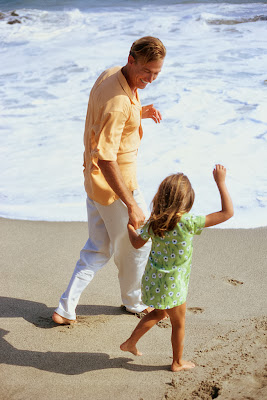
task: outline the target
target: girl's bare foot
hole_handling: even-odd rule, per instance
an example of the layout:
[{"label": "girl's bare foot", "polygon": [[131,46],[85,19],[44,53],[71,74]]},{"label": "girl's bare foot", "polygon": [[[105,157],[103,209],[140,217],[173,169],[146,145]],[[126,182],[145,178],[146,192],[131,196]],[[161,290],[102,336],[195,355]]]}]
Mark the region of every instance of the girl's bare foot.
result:
[{"label": "girl's bare foot", "polygon": [[121,344],[120,348],[122,351],[126,351],[130,352],[135,355],[137,356],[141,356],[142,354],[143,353],[139,352],[135,345],[131,344],[130,340],[129,339],[127,340],[122,344]]},{"label": "girl's bare foot", "polygon": [[70,320],[61,316],[55,312],[54,312],[52,316],[52,320],[56,323],[59,324],[70,325],[76,323],[76,320]]},{"label": "girl's bare foot", "polygon": [[180,371],[184,369],[191,369],[195,367],[195,364],[189,361],[181,360],[181,362],[179,363],[176,361],[173,362],[171,366],[171,370],[174,372],[176,372]]}]

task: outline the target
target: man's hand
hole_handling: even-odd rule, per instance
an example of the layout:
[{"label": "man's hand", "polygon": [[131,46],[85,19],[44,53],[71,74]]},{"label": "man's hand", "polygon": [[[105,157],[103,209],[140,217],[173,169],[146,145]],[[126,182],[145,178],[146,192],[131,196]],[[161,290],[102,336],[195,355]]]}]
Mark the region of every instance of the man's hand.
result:
[{"label": "man's hand", "polygon": [[129,207],[128,206],[129,223],[135,228],[133,229],[137,229],[144,223],[145,219],[145,216],[141,208],[136,204],[135,206]]},{"label": "man's hand", "polygon": [[142,119],[151,118],[157,123],[161,123],[160,122],[162,119],[161,113],[152,105],[154,104],[149,104],[151,105],[143,106],[142,109]]}]

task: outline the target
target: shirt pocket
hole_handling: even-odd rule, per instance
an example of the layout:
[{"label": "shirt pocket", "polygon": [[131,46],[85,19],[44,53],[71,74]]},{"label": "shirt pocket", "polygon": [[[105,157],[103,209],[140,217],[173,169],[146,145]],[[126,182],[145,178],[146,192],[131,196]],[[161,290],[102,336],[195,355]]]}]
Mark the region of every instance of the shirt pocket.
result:
[{"label": "shirt pocket", "polygon": [[120,152],[128,152],[137,150],[139,146],[141,137],[140,133],[141,125],[141,108],[136,105],[132,105],[131,109],[131,113],[129,119],[126,121],[124,129],[122,135],[120,147]]}]

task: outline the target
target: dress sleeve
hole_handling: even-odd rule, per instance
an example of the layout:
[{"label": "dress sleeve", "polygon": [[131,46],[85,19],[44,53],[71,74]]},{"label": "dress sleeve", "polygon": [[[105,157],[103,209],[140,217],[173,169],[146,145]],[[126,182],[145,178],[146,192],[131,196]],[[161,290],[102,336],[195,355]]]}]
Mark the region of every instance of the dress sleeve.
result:
[{"label": "dress sleeve", "polygon": [[204,216],[197,216],[190,214],[189,215],[188,214],[184,220],[184,221],[187,231],[189,231],[190,234],[195,235],[200,235],[205,225],[205,221],[206,217]]},{"label": "dress sleeve", "polygon": [[118,111],[113,111],[105,114],[101,122],[101,127],[97,149],[96,155],[99,159],[103,160],[112,161],[116,161],[118,152],[120,146],[122,134],[126,123],[127,119],[126,115],[122,112]]},{"label": "dress sleeve", "polygon": [[143,240],[148,240],[151,236],[148,231],[148,227],[149,223],[148,222],[139,230],[139,234]]},{"label": "dress sleeve", "polygon": [[193,214],[192,219],[192,224],[193,230],[195,235],[200,235],[205,225],[205,221],[206,217],[204,216],[194,216]]}]

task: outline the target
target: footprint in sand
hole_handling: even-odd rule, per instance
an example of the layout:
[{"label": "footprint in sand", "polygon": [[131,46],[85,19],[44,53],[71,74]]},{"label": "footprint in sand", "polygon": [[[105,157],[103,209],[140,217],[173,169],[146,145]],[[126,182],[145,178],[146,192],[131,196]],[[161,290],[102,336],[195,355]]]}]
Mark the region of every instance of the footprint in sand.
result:
[{"label": "footprint in sand", "polygon": [[196,391],[197,396],[199,396],[199,398],[208,398],[205,396],[209,396],[207,397],[213,399],[218,398],[221,393],[221,387],[218,383],[214,382],[202,381],[200,386],[199,387]]},{"label": "footprint in sand", "polygon": [[77,321],[78,325],[85,325],[88,327],[95,327],[99,324],[101,324],[105,323],[114,317],[111,315],[89,315],[87,316],[77,316]]},{"label": "footprint in sand", "polygon": [[187,311],[190,313],[195,314],[200,314],[204,312],[204,309],[199,307],[190,307],[188,309],[187,307]]},{"label": "footprint in sand", "polygon": [[234,286],[243,285],[243,283],[244,282],[233,279],[227,278],[227,282],[232,285]]},{"label": "footprint in sand", "polygon": [[157,324],[157,326],[159,326],[161,328],[170,328],[171,326],[171,324],[169,318],[168,319],[159,321]]}]

